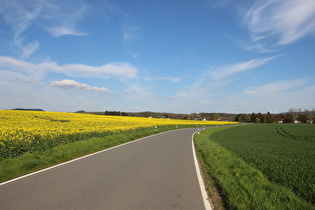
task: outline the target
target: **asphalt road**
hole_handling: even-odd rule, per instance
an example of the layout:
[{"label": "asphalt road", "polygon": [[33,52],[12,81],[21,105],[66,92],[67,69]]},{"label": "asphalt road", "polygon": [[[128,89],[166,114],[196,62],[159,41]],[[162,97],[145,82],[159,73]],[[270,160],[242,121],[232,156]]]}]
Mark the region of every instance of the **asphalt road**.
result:
[{"label": "asphalt road", "polygon": [[112,149],[47,170],[15,181],[0,185],[0,210],[11,209],[100,209],[189,209],[205,209],[196,173],[192,149],[192,135],[197,129],[181,129],[162,133]]}]

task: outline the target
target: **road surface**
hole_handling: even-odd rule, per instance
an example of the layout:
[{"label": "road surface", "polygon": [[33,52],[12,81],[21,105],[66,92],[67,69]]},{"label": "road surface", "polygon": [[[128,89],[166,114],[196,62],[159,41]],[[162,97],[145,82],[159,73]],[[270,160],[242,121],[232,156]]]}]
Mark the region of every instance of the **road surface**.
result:
[{"label": "road surface", "polygon": [[189,209],[205,209],[194,163],[192,145],[192,134],[197,131],[197,128],[175,130],[155,135],[121,146],[111,149],[56,167],[10,182],[0,185],[0,209],[4,210],[9,209],[87,209]]}]

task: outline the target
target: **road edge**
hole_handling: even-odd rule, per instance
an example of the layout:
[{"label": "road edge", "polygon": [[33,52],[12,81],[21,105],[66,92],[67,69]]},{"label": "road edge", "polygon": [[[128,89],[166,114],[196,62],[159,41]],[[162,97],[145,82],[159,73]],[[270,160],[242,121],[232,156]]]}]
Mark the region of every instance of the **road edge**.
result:
[{"label": "road edge", "polygon": [[201,173],[199,163],[198,161],[196,152],[194,144],[194,135],[200,131],[196,131],[192,136],[192,145],[193,155],[195,166],[196,172],[198,179],[199,184],[201,193],[202,195],[203,200],[205,209],[208,210],[212,210],[210,203],[210,198],[209,200],[208,195],[206,191],[206,187],[205,187],[203,179]]}]

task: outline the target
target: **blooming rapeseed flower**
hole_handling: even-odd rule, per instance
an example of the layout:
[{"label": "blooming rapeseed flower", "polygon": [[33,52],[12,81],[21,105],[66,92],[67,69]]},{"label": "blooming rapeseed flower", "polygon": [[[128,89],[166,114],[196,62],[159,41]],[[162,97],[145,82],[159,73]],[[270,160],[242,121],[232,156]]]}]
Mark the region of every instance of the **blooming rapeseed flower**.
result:
[{"label": "blooming rapeseed flower", "polygon": [[[51,112],[0,110],[0,157],[4,157],[6,158],[18,156],[27,151],[31,152],[37,150],[45,150],[51,147],[76,141],[89,138],[93,136],[101,136],[140,128],[144,128],[168,125],[195,125],[197,121],[161,119],[151,118],[125,117],[115,116],[95,115],[71,113]],[[198,121],[199,125],[227,124],[229,122]]]}]

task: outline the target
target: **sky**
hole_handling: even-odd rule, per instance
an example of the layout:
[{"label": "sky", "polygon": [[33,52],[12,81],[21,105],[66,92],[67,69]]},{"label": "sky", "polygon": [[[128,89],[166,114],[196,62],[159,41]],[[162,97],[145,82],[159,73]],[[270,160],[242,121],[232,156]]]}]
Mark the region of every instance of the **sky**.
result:
[{"label": "sky", "polygon": [[234,113],[275,113],[286,112],[291,108],[312,110],[315,106],[315,0],[244,0],[240,1],[226,0],[114,0],[0,0],[0,109],[29,108],[39,108],[49,111],[112,111],[137,112],[143,111],[185,113],[215,112]]}]

